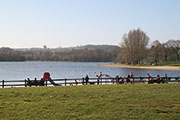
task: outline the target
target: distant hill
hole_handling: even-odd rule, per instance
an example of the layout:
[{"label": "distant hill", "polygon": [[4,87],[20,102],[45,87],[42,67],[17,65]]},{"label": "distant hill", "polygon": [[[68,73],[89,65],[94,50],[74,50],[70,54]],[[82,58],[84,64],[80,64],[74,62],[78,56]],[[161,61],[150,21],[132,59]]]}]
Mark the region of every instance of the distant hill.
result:
[{"label": "distant hill", "polygon": [[[45,50],[57,51],[61,51],[61,52],[75,49],[84,50],[82,49],[94,50],[98,50],[96,49],[107,51],[120,50],[120,47],[115,45],[94,45],[88,44],[88,45],[73,47],[66,47],[52,48],[48,48]],[[24,48],[22,49],[20,48],[15,50],[22,51],[41,51],[45,49],[43,48]]]},{"label": "distant hill", "polygon": [[83,46],[79,46],[75,48],[79,49],[83,49],[94,50],[98,49],[108,51],[116,50],[120,50],[120,47],[115,45],[87,45]]},{"label": "distant hill", "polygon": [[60,48],[56,48],[52,50],[59,51],[67,51],[76,49],[77,50],[81,50],[85,49],[90,50],[98,50],[96,49],[106,51],[120,50],[120,47],[115,45],[93,45],[89,44],[89,45],[80,46],[74,47],[70,47],[62,48],[64,47]]}]

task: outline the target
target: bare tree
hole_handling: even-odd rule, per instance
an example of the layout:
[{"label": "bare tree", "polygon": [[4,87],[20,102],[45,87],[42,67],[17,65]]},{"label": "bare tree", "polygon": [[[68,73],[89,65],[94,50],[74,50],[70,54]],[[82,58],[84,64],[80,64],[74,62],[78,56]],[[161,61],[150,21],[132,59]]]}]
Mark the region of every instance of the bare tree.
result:
[{"label": "bare tree", "polygon": [[163,53],[164,56],[164,59],[162,60],[167,61],[168,61],[168,47],[166,43],[163,43],[162,45],[163,49],[162,47],[163,51],[164,55]]},{"label": "bare tree", "polygon": [[156,67],[158,63],[161,59],[163,59],[164,52],[163,54],[164,50],[163,52],[163,45],[157,40],[155,41],[151,44],[151,47],[149,55],[150,59],[152,59],[155,63]]},{"label": "bare tree", "polygon": [[174,52],[176,55],[176,60],[179,61],[180,59],[180,40],[169,40],[166,44],[168,48],[171,48]]},{"label": "bare tree", "polygon": [[128,33],[129,34],[124,34],[123,38],[122,39],[122,43],[120,44],[121,48],[120,58],[122,56],[121,62],[126,62],[128,64],[140,64],[140,62],[142,62],[146,55],[146,48],[148,44],[149,40],[149,38],[142,30],[139,29],[133,30]]}]

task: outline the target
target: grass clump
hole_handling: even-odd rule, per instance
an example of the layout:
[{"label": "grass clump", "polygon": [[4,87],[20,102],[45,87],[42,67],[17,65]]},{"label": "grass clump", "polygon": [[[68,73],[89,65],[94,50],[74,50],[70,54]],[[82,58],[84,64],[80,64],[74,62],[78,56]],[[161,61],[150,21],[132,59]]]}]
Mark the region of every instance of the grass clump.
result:
[{"label": "grass clump", "polygon": [[133,85],[102,85],[80,86],[52,87],[43,87],[21,88],[10,88],[0,89],[0,119],[6,120],[7,119],[32,119],[34,120],[43,119],[82,120],[95,120],[100,119],[105,120],[128,119],[133,119],[142,120],[146,119],[153,120],[151,119],[167,120],[171,120],[180,119],[180,84],[155,84],[151,85],[143,84],[140,85],[137,84]]}]

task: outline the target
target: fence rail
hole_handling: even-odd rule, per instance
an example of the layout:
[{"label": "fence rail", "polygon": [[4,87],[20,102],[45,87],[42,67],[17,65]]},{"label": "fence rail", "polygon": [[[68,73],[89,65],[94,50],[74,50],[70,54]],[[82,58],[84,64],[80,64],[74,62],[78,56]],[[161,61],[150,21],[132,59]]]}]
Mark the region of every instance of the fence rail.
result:
[{"label": "fence rail", "polygon": [[150,84],[157,83],[169,83],[175,82],[179,83],[180,81],[180,77],[161,77],[157,79],[157,77],[150,77],[152,78],[144,77],[135,77],[131,78],[123,77],[118,77],[112,78],[114,77],[110,77],[106,78],[89,78],[88,81],[86,79],[82,80],[82,78],[66,79],[52,79],[44,81],[45,80],[9,80],[5,81],[5,80],[0,81],[0,86],[1,88],[12,87],[21,87],[44,86],[61,86],[78,85],[90,85],[107,84],[123,84],[146,83]]}]

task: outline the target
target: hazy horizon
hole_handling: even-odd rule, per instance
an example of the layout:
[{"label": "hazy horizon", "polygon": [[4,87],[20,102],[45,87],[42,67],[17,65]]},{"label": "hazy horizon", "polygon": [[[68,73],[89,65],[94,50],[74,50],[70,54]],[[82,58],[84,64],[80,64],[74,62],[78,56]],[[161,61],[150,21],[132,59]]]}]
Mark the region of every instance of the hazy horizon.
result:
[{"label": "hazy horizon", "polygon": [[[81,47],[89,45],[100,46],[106,45],[111,46],[119,46],[120,48],[120,45],[104,44],[86,44],[84,45],[70,46],[62,46],[54,47],[50,47],[46,45],[46,47],[51,49],[62,48],[68,48]],[[5,46],[1,46],[0,48],[6,48],[19,49],[24,49],[37,48],[43,48],[44,50],[44,45],[37,47],[34,46],[30,47],[20,47],[22,48],[18,47],[13,47]]]},{"label": "hazy horizon", "polygon": [[180,39],[180,13],[179,15],[180,7],[180,0],[174,0],[171,1],[167,0],[150,0],[152,1],[144,0],[110,0],[112,1],[106,0],[60,0],[33,0],[29,1],[19,0],[0,0],[0,47],[23,48],[29,48],[36,47],[41,48],[45,45],[50,48],[65,47],[72,47],[81,46],[89,44],[100,45],[119,45],[119,44],[124,33],[128,33],[130,30],[139,28],[146,32],[149,37],[151,41],[158,40],[161,42],[165,42],[171,39]]}]

